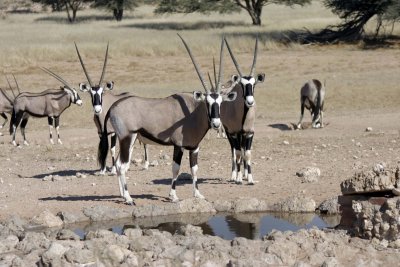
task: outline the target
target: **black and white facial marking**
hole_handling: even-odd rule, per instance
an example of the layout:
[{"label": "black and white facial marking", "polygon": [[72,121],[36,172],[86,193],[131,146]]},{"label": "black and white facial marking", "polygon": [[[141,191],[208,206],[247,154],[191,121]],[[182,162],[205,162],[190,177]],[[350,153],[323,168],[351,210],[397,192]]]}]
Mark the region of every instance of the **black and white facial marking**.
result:
[{"label": "black and white facial marking", "polygon": [[78,105],[79,106],[83,105],[82,104],[82,101],[79,95],[75,89],[71,89],[64,87],[63,89],[69,94],[71,95],[71,102]]},{"label": "black and white facial marking", "polygon": [[92,100],[92,104],[95,114],[97,115],[101,114],[102,110],[103,94],[105,90],[106,89],[111,90],[113,89],[114,81],[113,83],[112,81],[107,83],[105,89],[101,86],[97,85],[93,87],[91,87],[85,84],[81,83],[80,86],[80,90],[86,92],[86,91],[91,93],[90,94]]},{"label": "black and white facial marking", "polygon": [[220,117],[220,111],[221,103],[225,101],[233,101],[236,99],[237,93],[235,92],[229,92],[228,94],[224,95],[221,94],[216,92],[208,92],[205,94],[201,92],[197,91],[194,92],[194,97],[196,101],[205,101],[207,107],[208,117],[210,123],[210,127],[213,129],[219,129],[222,125]]},{"label": "black and white facial marking", "polygon": [[240,84],[242,85],[243,93],[243,94],[245,101],[246,106],[250,108],[251,107],[255,105],[255,100],[254,95],[255,85],[264,81],[265,77],[265,74],[259,74],[255,77],[251,76],[246,76],[240,77],[235,75],[232,77],[232,81],[235,82],[239,80],[240,78]]}]

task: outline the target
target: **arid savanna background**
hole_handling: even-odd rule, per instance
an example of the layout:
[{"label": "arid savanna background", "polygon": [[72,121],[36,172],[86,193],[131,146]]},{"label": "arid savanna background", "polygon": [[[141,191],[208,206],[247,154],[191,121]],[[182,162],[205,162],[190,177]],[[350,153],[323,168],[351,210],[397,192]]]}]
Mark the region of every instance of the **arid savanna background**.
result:
[{"label": "arid savanna background", "polygon": [[[255,37],[259,35],[260,41],[256,72],[266,74],[265,82],[257,85],[255,92],[257,112],[253,150],[253,174],[257,183],[253,186],[229,183],[231,166],[229,145],[226,139],[217,138],[216,132],[210,131],[201,144],[199,162],[200,191],[208,200],[253,197],[266,200],[272,204],[289,196],[301,194],[311,197],[318,203],[330,197],[340,194],[340,182],[349,177],[358,169],[380,162],[396,164],[400,161],[399,114],[400,100],[400,25],[395,25],[391,39],[386,42],[360,42],[328,44],[304,44],[288,41],[285,34],[305,29],[317,31],[340,22],[339,18],[318,1],[312,1],[311,5],[290,7],[272,4],[265,7],[262,16],[263,26],[252,26],[250,18],[245,12],[229,14],[186,14],[154,15],[152,5],[143,5],[125,13],[122,21],[116,22],[107,11],[88,8],[78,11],[76,23],[67,23],[65,12],[14,12],[5,0],[0,17],[0,73],[6,75],[15,74],[22,91],[39,92],[49,88],[58,88],[61,84],[38,68],[43,67],[51,69],[77,88],[79,83],[87,81],[73,46],[76,41],[91,77],[95,82],[100,78],[106,46],[110,44],[109,56],[105,79],[115,81],[115,92],[128,92],[147,97],[165,97],[176,92],[189,92],[203,89],[192,64],[177,34],[181,34],[189,44],[203,71],[212,71],[212,57],[218,57],[221,36],[227,37],[242,68],[248,72],[252,63]],[[31,118],[27,126],[27,137],[31,146],[12,147],[7,124],[0,139],[0,220],[15,214],[29,218],[46,209],[56,213],[61,210],[76,212],[87,206],[100,204],[129,209],[119,196],[118,183],[116,176],[98,176],[96,159],[98,139],[89,94],[80,92],[84,105],[80,107],[73,105],[62,114],[60,128],[63,145],[49,145],[47,119]],[[132,163],[128,175],[128,186],[136,205],[166,202],[170,187],[172,154],[172,147],[150,146],[150,162],[157,161],[158,165],[142,171],[140,164]],[[325,117],[326,127],[319,129],[291,130],[292,123],[297,123],[300,113],[300,88],[308,80],[315,78],[326,82]],[[316,166],[322,171],[318,183],[303,184],[295,173],[306,166]],[[177,193],[180,198],[189,198],[192,194],[191,180],[182,179],[178,182]],[[224,80],[228,81],[236,71],[226,50]],[[143,149],[136,143],[133,158],[143,158]],[[189,173],[189,163],[185,152],[181,172]],[[372,19],[365,29],[373,35],[375,24]],[[0,88],[9,88],[3,76],[0,80]],[[42,181],[49,174],[57,178],[52,181]],[[311,118],[306,112],[304,122],[310,122]],[[83,173],[86,177],[76,178],[77,172]],[[21,136],[18,130],[17,141],[21,143]],[[372,131],[366,132],[366,127],[372,127]]]}]

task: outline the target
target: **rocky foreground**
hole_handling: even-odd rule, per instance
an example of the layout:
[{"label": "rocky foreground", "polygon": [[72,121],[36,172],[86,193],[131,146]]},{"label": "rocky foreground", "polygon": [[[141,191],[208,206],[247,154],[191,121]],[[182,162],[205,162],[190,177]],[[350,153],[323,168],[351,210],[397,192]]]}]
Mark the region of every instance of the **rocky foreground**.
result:
[{"label": "rocky foreground", "polygon": [[125,229],[122,235],[106,230],[89,231],[83,240],[71,230],[65,229],[48,229],[42,232],[26,231],[23,226],[23,221],[14,217],[0,226],[0,266],[154,266],[278,266],[377,266],[382,265],[397,266],[399,257],[399,250],[392,248],[386,248],[381,244],[358,238],[350,237],[345,231],[337,230],[301,230],[297,232],[274,232],[264,237],[260,240],[250,240],[243,238],[237,238],[231,241],[212,236],[204,235],[200,227],[190,225],[182,226],[175,235],[157,230]]},{"label": "rocky foreground", "polygon": [[[205,200],[189,199],[174,203],[136,207],[131,212],[99,206],[84,209],[81,214],[72,214],[61,212],[56,215],[46,211],[27,221],[15,216],[0,224],[0,266],[188,266],[398,266],[400,254],[400,199],[397,195],[400,187],[400,167],[389,169],[383,164],[378,164],[371,169],[357,173],[341,184],[343,195],[326,200],[317,207],[315,201],[303,195],[294,196],[269,206],[264,201],[253,198],[230,201],[220,200],[209,202]],[[258,240],[239,238],[228,240],[203,234],[202,228],[191,224],[201,224],[208,217],[202,215],[223,212],[239,215],[248,212],[259,212],[268,210],[292,212],[311,212],[342,213],[342,219],[336,229],[316,229],[280,232],[274,231]],[[133,217],[156,227],[165,215],[191,214],[190,219],[186,222],[173,234],[155,229],[126,228],[121,235],[113,232],[104,227],[88,230],[83,238],[67,227],[72,224],[86,221],[95,222]]]}]

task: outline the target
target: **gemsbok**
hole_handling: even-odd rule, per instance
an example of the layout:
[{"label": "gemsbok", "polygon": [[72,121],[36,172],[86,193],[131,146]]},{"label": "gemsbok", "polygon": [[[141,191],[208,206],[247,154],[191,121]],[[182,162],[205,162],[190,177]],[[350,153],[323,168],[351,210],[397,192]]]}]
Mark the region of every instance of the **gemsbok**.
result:
[{"label": "gemsbok", "polygon": [[[108,91],[113,89],[114,85],[114,81],[110,81],[103,84],[103,81],[107,64],[108,55],[108,51],[109,45],[107,45],[106,53],[104,61],[103,66],[101,77],[98,84],[94,85],[87,71],[83,61],[76,43],[75,44],[76,51],[82,67],[86,77],[89,84],[81,83],[79,85],[80,90],[84,92],[89,92],[91,97],[94,114],[93,118],[100,138],[104,127],[104,123],[105,117],[109,109],[113,103],[120,99],[130,96],[130,93],[123,93],[115,95]],[[110,150],[112,158],[112,163],[111,174],[116,174],[115,163],[115,156],[116,136],[112,128],[108,128],[108,132],[111,136],[111,141]],[[144,143],[145,159],[143,168],[147,169],[149,165],[147,145]],[[106,173],[106,165],[100,170],[100,174],[102,175]]]},{"label": "gemsbok", "polygon": [[297,125],[297,129],[301,129],[303,125],[301,125],[304,113],[304,108],[306,108],[310,111],[312,119],[312,128],[320,128],[324,127],[323,120],[323,114],[326,83],[322,84],[319,80],[313,79],[306,82],[302,87],[300,91],[301,114],[299,121]]},{"label": "gemsbok", "polygon": [[197,162],[200,143],[210,128],[217,129],[221,126],[220,113],[220,106],[223,101],[233,101],[236,97],[236,92],[231,92],[223,96],[220,91],[221,85],[220,81],[223,75],[223,54],[224,40],[221,44],[219,76],[216,88],[208,88],[189,47],[183,38],[179,35],[191,59],[205,92],[196,91],[192,94],[186,93],[178,93],[165,98],[148,98],[132,96],[119,100],[113,104],[109,110],[105,120],[105,126],[99,147],[99,163],[103,167],[106,161],[108,144],[107,131],[108,124],[111,123],[119,141],[120,152],[117,158],[116,165],[119,182],[120,194],[129,205],[134,203],[128,191],[125,175],[129,166],[132,150],[132,146],[135,140],[139,136],[147,141],[155,144],[174,147],[173,156],[171,189],[169,195],[170,200],[174,202],[179,201],[176,191],[176,183],[184,150],[189,150],[189,158],[193,184],[193,193],[195,198],[205,198],[198,189],[197,175],[198,167]]},{"label": "gemsbok", "polygon": [[41,69],[55,78],[65,85],[59,89],[49,89],[39,93],[25,92],[18,94],[14,101],[10,125],[10,134],[12,134],[12,144],[16,146],[15,138],[17,126],[21,125],[21,132],[24,145],[29,145],[26,139],[25,130],[29,117],[47,117],[48,121],[50,138],[50,143],[54,144],[52,135],[53,121],[57,134],[58,143],[62,145],[59,132],[59,122],[60,116],[72,103],[82,106],[82,101],[76,90],[72,87],[63,79],[59,76],[46,68],[41,68]]},{"label": "gemsbok", "polygon": [[242,173],[240,169],[243,159],[244,169],[244,175],[247,179],[249,184],[254,184],[254,181],[251,169],[251,150],[254,133],[254,123],[256,116],[256,104],[254,94],[255,86],[259,83],[265,82],[265,73],[255,75],[255,71],[258,51],[258,37],[256,40],[252,66],[249,75],[244,76],[227,40],[225,39],[226,44],[230,55],[238,73],[238,75],[232,75],[232,81],[233,87],[232,92],[236,92],[237,96],[236,100],[232,102],[224,102],[221,106],[221,119],[228,139],[231,147],[232,157],[232,172],[230,180],[239,184],[243,181]]},{"label": "gemsbok", "polygon": [[[13,104],[15,98],[15,94],[7,78],[7,81],[9,84],[10,89],[13,95],[13,98],[9,96],[5,90],[0,88],[0,116],[4,118],[4,120],[3,124],[0,125],[0,129],[1,129],[5,126],[8,121],[8,119],[6,113],[11,114],[12,114]],[[0,136],[4,134],[0,133]]]}]

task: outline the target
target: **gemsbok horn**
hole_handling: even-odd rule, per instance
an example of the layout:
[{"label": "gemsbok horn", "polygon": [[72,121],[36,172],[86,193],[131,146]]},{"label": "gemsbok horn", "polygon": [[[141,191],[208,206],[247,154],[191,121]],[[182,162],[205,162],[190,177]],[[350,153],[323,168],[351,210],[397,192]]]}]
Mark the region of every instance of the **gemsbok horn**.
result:
[{"label": "gemsbok horn", "polygon": [[254,184],[253,174],[251,168],[251,151],[254,132],[254,123],[256,116],[256,104],[254,94],[255,86],[259,83],[265,82],[265,74],[263,73],[255,75],[256,66],[258,51],[258,37],[255,43],[253,61],[249,75],[245,76],[242,71],[226,39],[225,40],[229,53],[239,75],[232,75],[232,81],[233,87],[232,92],[237,92],[237,97],[235,101],[231,102],[222,103],[221,108],[221,119],[228,139],[231,147],[232,159],[232,172],[230,180],[238,183],[242,183],[242,173],[240,169],[243,158],[244,170],[244,175],[247,179],[249,184]]},{"label": "gemsbok horn", "polygon": [[26,146],[30,144],[26,141],[25,130],[29,117],[29,116],[36,117],[48,117],[48,121],[50,137],[50,142],[53,144],[52,132],[53,122],[56,129],[57,135],[58,143],[62,145],[59,132],[59,122],[60,116],[72,103],[82,106],[82,101],[76,90],[72,87],[62,78],[48,69],[44,68],[40,68],[44,71],[65,85],[59,89],[49,89],[39,93],[25,92],[20,93],[15,99],[14,102],[10,126],[10,134],[12,134],[12,143],[16,146],[17,144],[15,140],[16,130],[19,125],[21,125],[21,133],[23,138],[23,142]]},{"label": "gemsbok horn", "polygon": [[196,91],[192,94],[184,93],[178,93],[165,98],[148,98],[132,96],[119,100],[112,105],[107,114],[105,121],[105,127],[99,147],[99,163],[104,166],[107,154],[108,141],[107,134],[108,123],[111,123],[119,141],[120,151],[116,164],[120,193],[128,204],[132,205],[133,201],[128,191],[125,175],[129,165],[134,141],[139,136],[149,142],[161,145],[174,147],[172,170],[172,181],[169,195],[170,201],[179,201],[176,191],[176,184],[184,149],[189,150],[190,165],[193,182],[193,193],[195,198],[204,198],[199,190],[197,180],[199,144],[210,128],[218,129],[221,125],[220,116],[220,106],[223,101],[233,101],[236,97],[236,93],[232,92],[225,95],[221,94],[219,85],[223,70],[223,51],[224,43],[222,39],[220,55],[220,70],[217,88],[208,88],[189,47],[183,38],[179,35],[191,59],[205,92]]},{"label": "gemsbok horn", "polygon": [[[110,81],[103,84],[103,80],[105,76],[108,58],[109,44],[107,46],[101,77],[98,84],[94,86],[85,66],[76,43],[75,44],[76,51],[83,70],[89,84],[81,83],[79,85],[80,90],[83,92],[89,92],[91,97],[94,114],[93,118],[98,132],[99,137],[101,137],[101,134],[104,128],[104,123],[105,117],[109,109],[113,103],[120,99],[130,96],[130,93],[123,93],[115,95],[110,92],[114,87],[114,82]],[[116,137],[114,132],[111,126],[108,130],[108,134],[111,135],[111,141],[110,150],[112,158],[111,174],[116,174],[115,163],[115,157]],[[145,160],[143,168],[147,169],[149,165],[147,144],[144,144]],[[103,175],[106,173],[106,165],[100,170],[100,174]]]}]

